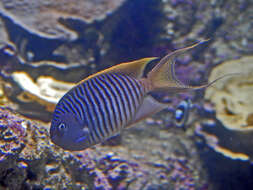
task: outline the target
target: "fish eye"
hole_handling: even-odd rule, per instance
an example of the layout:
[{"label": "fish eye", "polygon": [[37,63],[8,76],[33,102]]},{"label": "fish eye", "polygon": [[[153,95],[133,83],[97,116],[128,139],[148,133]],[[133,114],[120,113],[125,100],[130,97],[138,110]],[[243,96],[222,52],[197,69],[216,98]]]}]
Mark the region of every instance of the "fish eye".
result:
[{"label": "fish eye", "polygon": [[65,123],[60,123],[58,127],[58,128],[60,131],[64,131],[67,127],[66,127]]}]

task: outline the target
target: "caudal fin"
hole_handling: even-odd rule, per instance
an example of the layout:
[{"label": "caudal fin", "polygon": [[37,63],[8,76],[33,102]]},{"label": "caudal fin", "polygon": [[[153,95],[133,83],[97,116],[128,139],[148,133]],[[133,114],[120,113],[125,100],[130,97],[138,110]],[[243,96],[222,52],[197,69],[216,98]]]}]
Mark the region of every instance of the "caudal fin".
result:
[{"label": "caudal fin", "polygon": [[[191,86],[183,84],[182,82],[178,80],[175,74],[175,67],[174,69],[175,63],[175,58],[180,55],[189,50],[209,40],[204,40],[189,47],[183,48],[175,51],[167,55],[163,58],[161,60],[148,74],[148,79],[150,82],[152,86],[152,90],[155,91],[164,91],[176,93],[181,92],[185,92],[191,90],[195,90],[205,88],[211,85],[217,81],[225,77],[234,74],[228,74],[220,77],[210,83],[198,86]],[[238,73],[233,73],[236,74]]]},{"label": "caudal fin", "polygon": [[202,85],[196,86],[189,86],[187,87],[191,90],[192,88],[192,90],[196,90],[204,88],[207,88],[219,80],[220,80],[226,77],[237,75],[241,75],[243,73],[229,73],[227,74],[226,74],[217,78],[214,80],[208,83]]}]

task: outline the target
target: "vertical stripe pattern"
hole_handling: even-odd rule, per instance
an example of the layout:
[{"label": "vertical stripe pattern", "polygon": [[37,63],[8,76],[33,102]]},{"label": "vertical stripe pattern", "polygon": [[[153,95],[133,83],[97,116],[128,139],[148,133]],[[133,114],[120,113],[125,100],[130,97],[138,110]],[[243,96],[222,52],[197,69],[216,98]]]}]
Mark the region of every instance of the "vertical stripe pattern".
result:
[{"label": "vertical stripe pattern", "polygon": [[114,73],[99,75],[84,82],[78,85],[65,95],[61,102],[54,112],[55,116],[62,113],[71,112],[75,114],[79,119],[88,125],[90,133],[91,144],[96,144],[115,134],[130,123],[142,102],[145,93],[144,88],[140,81],[137,80],[128,76]]}]

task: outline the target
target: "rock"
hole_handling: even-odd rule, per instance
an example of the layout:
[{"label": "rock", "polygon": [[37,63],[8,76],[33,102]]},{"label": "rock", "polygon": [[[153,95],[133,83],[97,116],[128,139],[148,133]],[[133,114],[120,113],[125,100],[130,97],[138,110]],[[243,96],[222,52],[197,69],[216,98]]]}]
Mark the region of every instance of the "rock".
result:
[{"label": "rock", "polygon": [[240,189],[248,189],[250,190],[252,186],[252,182],[248,179],[252,179],[252,166],[253,158],[252,143],[252,139],[253,131],[240,131],[232,130],[227,128],[219,121],[215,118],[215,114],[212,118],[210,114],[208,118],[199,117],[199,121],[195,123],[195,141],[197,142],[202,158],[205,167],[208,170],[210,183],[209,184],[208,189],[227,189],[227,188],[235,190],[239,188]]},{"label": "rock", "polygon": [[[20,1],[13,0],[9,1],[0,1],[0,17],[4,23],[4,28],[9,40],[16,45],[19,54],[24,60],[29,62],[45,60],[55,61],[56,60],[65,62],[67,59],[74,57],[75,61],[78,60],[85,63],[87,62],[86,58],[93,59],[98,55],[92,55],[98,53],[101,45],[103,36],[100,31],[97,30],[97,22],[102,22],[119,8],[123,4],[125,0],[109,0],[111,1],[104,0],[95,2],[90,0],[78,1],[79,0],[64,1],[58,1],[47,0],[42,2],[34,1]],[[76,53],[83,58],[83,60],[77,59],[75,55]],[[106,31],[110,33],[111,29]],[[110,29],[112,27],[107,24]],[[88,53],[83,54],[84,51]],[[69,61],[73,62],[73,60],[67,60]],[[73,51],[73,46],[75,47]]]},{"label": "rock", "polygon": [[[65,170],[68,168],[63,167],[59,161],[64,154],[61,150],[57,152],[58,148],[51,144],[49,140],[46,128],[40,124],[37,124],[15,114],[5,108],[0,108],[1,125],[0,150],[0,168],[1,168],[0,172],[1,188],[7,189],[38,188],[48,187],[55,188],[66,188],[72,186],[69,183],[71,174]],[[65,154],[66,157],[69,154]]]},{"label": "rock", "polygon": [[[196,155],[196,151],[192,143],[185,138],[173,135],[165,131],[161,137],[158,129],[155,134],[151,137],[157,140],[152,144],[149,137],[155,129],[152,129],[148,132],[148,136],[142,138],[141,143],[139,135],[130,131],[125,133],[122,146],[104,146],[98,145],[93,148],[78,152],[69,152],[61,149],[50,142],[47,126],[44,124],[32,121],[13,113],[10,109],[0,107],[0,114],[0,188],[9,189],[44,189],[48,188],[55,189],[148,189],[152,187],[159,186],[172,189],[194,189],[203,187],[207,182],[206,175]],[[145,147],[144,144],[150,144]]]},{"label": "rock", "polygon": [[3,43],[4,44],[8,42],[8,36],[5,29],[4,24],[1,18],[0,21],[0,43],[1,47]]},{"label": "rock", "polygon": [[82,21],[86,23],[90,23],[94,21],[104,19],[108,15],[117,9],[125,0],[112,0],[108,1],[104,0],[100,1],[84,0],[85,1],[71,0],[72,1],[66,0],[55,0],[35,1],[37,0],[25,1],[27,0],[21,1],[12,0],[4,1],[6,0],[0,2],[0,11],[1,15],[8,17],[16,23],[31,32],[43,37],[50,38],[60,39],[75,40],[77,37],[76,33],[65,25],[64,24],[64,20],[69,19]]}]

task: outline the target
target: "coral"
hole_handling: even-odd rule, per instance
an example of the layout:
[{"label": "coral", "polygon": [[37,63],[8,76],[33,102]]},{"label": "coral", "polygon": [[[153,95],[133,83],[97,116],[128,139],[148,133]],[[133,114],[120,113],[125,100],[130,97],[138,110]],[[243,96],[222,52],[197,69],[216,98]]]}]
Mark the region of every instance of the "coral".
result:
[{"label": "coral", "polygon": [[[253,88],[252,84],[253,78],[253,64],[252,66],[253,56],[246,56],[238,59],[227,61],[215,67],[212,71],[209,78],[209,82],[225,74],[234,73],[234,75],[231,75],[212,85],[212,87],[207,89],[205,93],[205,99],[214,106],[210,109],[213,110],[211,118],[203,118],[200,123],[196,124],[196,133],[204,138],[208,146],[225,156],[235,160],[240,159],[238,160],[253,162],[252,142],[251,137],[253,133],[253,128],[252,117],[253,111],[252,104]],[[205,112],[208,112],[203,110],[203,117]],[[214,118],[214,114],[216,114],[216,118]]]},{"label": "coral", "polygon": [[[41,120],[48,121],[51,119],[49,113],[53,111],[56,103],[57,103],[62,95],[66,92],[74,85],[73,81],[76,78],[82,78],[83,75],[85,75],[85,69],[82,67],[77,67],[74,63],[70,66],[65,65],[65,64],[47,61],[41,62],[36,62],[31,65],[24,63],[22,59],[18,56],[14,45],[10,44],[4,44],[0,50],[0,57],[1,63],[0,67],[0,71],[1,80],[0,78],[1,90],[1,102],[11,107],[17,111],[25,115],[29,115],[31,117],[35,117]],[[48,75],[48,69],[60,78],[61,80],[57,80],[52,77]],[[66,77],[65,73],[67,69],[71,74]],[[63,78],[67,81],[72,81],[70,82],[63,82]]]},{"label": "coral", "polygon": [[46,110],[53,112],[54,109],[56,104],[63,95],[75,85],[72,83],[66,83],[54,80],[53,78],[49,77],[42,76],[38,78],[36,82],[33,81],[31,77],[30,77],[24,72],[13,72],[12,75],[13,80],[22,88],[23,92],[19,95],[18,99],[24,102],[29,101],[34,101],[46,107]]},{"label": "coral", "polygon": [[222,75],[232,73],[238,73],[233,76],[229,76],[214,84],[212,87],[207,89],[205,95],[206,99],[211,101],[215,106],[217,117],[223,124],[226,128],[233,130],[243,130],[241,131],[253,130],[253,106],[252,108],[253,102],[252,98],[253,94],[253,63],[253,57],[242,57],[242,58],[225,62],[217,66],[213,69],[209,78],[209,82]]}]

